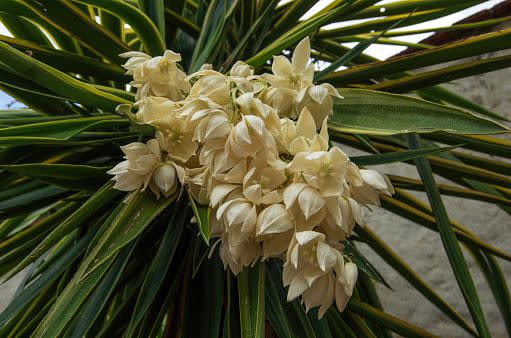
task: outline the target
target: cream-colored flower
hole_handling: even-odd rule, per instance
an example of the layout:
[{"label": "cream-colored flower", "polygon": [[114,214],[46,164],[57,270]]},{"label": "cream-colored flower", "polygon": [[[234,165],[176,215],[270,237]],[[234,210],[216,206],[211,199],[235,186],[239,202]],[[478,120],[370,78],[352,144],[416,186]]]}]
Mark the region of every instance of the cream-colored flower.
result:
[{"label": "cream-colored flower", "polygon": [[288,250],[284,267],[283,277],[284,285],[289,286],[287,297],[290,302],[301,295],[306,307],[307,311],[313,307],[320,306],[319,313],[320,319],[333,302],[335,297],[335,292],[338,282],[334,273],[339,274],[344,272],[344,261],[340,252],[336,249],[326,243],[326,238],[324,234],[313,231],[303,231],[296,233],[291,242]]},{"label": "cream-colored flower", "polygon": [[336,305],[339,311],[343,312],[346,306],[348,301],[352,296],[355,284],[358,277],[358,270],[356,265],[352,262],[348,262],[343,266],[339,264],[336,272],[335,295],[335,299]]},{"label": "cream-colored flower", "polygon": [[127,75],[133,75],[133,81],[129,84],[138,89],[136,96],[137,100],[147,96],[155,96],[166,97],[174,101],[180,101],[185,93],[190,92],[190,83],[186,78],[186,74],[178,68],[177,62],[181,61],[181,55],[168,50],[163,55],[152,58],[148,55],[140,52],[126,52],[119,56],[130,59],[122,66],[127,70]]},{"label": "cream-colored flower", "polygon": [[269,132],[266,128],[263,120],[257,116],[251,115],[245,115],[237,125],[233,127],[226,143],[226,150],[227,156],[234,158],[245,158],[249,157],[256,158],[256,156],[262,156],[268,160],[278,158],[278,152],[274,137]]},{"label": "cream-colored flower", "polygon": [[163,151],[165,152],[165,157],[185,163],[194,155],[195,155],[199,145],[193,139],[194,130],[187,126],[185,119],[174,115],[170,115],[157,122],[156,138],[161,146]]},{"label": "cream-colored flower", "polygon": [[297,111],[302,111],[302,109],[307,108],[311,113],[314,119],[317,128],[320,128],[324,120],[333,113],[333,98],[342,98],[337,91],[332,85],[324,83],[319,85],[310,85],[302,89],[298,94],[296,98],[296,107]]},{"label": "cream-colored flower", "polygon": [[333,147],[328,151],[302,152],[297,154],[288,166],[290,170],[301,173],[304,179],[309,185],[318,189],[322,196],[338,196],[342,194],[344,185],[343,186],[344,179],[347,169],[347,165],[349,160],[346,154],[337,147]]},{"label": "cream-colored flower", "polygon": [[272,204],[261,211],[257,218],[256,227],[256,236],[260,237],[264,236],[284,233],[293,228],[294,226],[293,222],[289,214],[284,205],[280,204]]},{"label": "cream-colored flower", "polygon": [[157,121],[161,120],[167,117],[180,108],[179,104],[173,101],[163,97],[149,96],[138,101],[136,104],[139,108],[138,112],[136,114],[137,121],[140,123],[153,124],[157,124]]},{"label": "cream-colored flower", "polygon": [[322,221],[326,214],[327,210],[325,207],[326,203],[325,199],[318,190],[305,183],[293,183],[285,188],[283,195],[283,200],[286,207],[290,212],[295,222],[297,230],[308,230],[312,229]]},{"label": "cream-colored flower", "polygon": [[160,191],[167,197],[171,195],[176,189],[178,181],[183,181],[184,175],[184,169],[172,162],[168,161],[163,161],[160,147],[156,139],[152,139],[147,142],[147,144],[138,142],[131,143],[121,148],[125,155],[126,160],[120,163],[107,173],[116,176],[112,179],[116,182],[113,188],[124,191],[132,191],[142,187],[142,191],[149,187],[159,197]]},{"label": "cream-colored flower", "polygon": [[279,117],[277,113],[274,109],[267,105],[257,98],[255,98],[253,92],[249,92],[241,95],[235,100],[238,105],[242,115],[252,115],[256,116],[260,118],[264,121],[266,129],[277,132],[280,128],[280,121]]},{"label": "cream-colored flower", "polygon": [[314,66],[309,63],[311,50],[309,38],[307,37],[300,41],[293,52],[292,60],[291,63],[287,57],[281,55],[273,57],[272,70],[273,74],[265,74],[264,79],[268,81],[271,86],[277,88],[285,88],[298,91],[312,84],[314,75]]},{"label": "cream-colored flower", "polygon": [[242,61],[237,61],[231,68],[230,72],[229,73],[231,77],[244,78],[249,78],[253,76],[254,72],[253,68],[244,62]]},{"label": "cream-colored flower", "polygon": [[268,205],[282,202],[282,185],[287,179],[285,172],[285,166],[281,164],[281,160],[276,160],[267,162],[264,157],[258,157],[251,161],[247,171],[243,179],[243,193],[246,198],[257,205]]},{"label": "cream-colored flower", "polygon": [[196,98],[186,103],[179,112],[180,115],[186,117],[189,128],[194,130],[194,140],[196,140],[200,143],[204,143],[208,140],[227,137],[231,130],[230,116],[226,114],[222,107],[211,100],[206,98]]},{"label": "cream-colored flower", "polygon": [[213,70],[201,70],[189,76],[188,78],[199,78],[193,85],[188,97],[189,99],[196,98],[208,98],[220,106],[224,106],[228,104],[231,98],[231,87],[229,78],[223,74]]},{"label": "cream-colored flower", "polygon": [[221,238],[219,253],[225,268],[229,267],[234,275],[238,275],[244,267],[247,267],[254,263],[258,258],[260,254],[260,244],[250,240],[247,240],[236,245],[231,244],[228,238],[230,235],[225,232]]},{"label": "cream-colored flower", "polygon": [[389,196],[394,193],[393,187],[390,181],[387,176],[378,172],[374,170],[369,170],[363,169],[359,171],[362,180],[362,184],[356,185],[350,185],[351,193],[354,199],[361,203],[369,205],[380,205],[379,195],[380,193]]},{"label": "cream-colored flower", "polygon": [[260,89],[259,83],[252,83],[251,79],[252,80],[258,78],[254,74],[253,68],[247,64],[241,61],[237,61],[232,67],[229,73],[230,74],[229,78],[236,84],[237,89],[244,93],[257,91],[259,87]]},{"label": "cream-colored flower", "polygon": [[219,206],[216,215],[217,219],[223,222],[225,228],[225,232],[229,233],[228,239],[231,246],[236,246],[247,240],[255,238],[255,236],[257,217],[257,209],[255,205],[249,201],[243,198],[236,198],[228,201]]},{"label": "cream-colored flower", "polygon": [[296,97],[298,93],[296,90],[286,88],[266,87],[258,93],[258,98],[264,103],[272,107],[277,113],[279,117],[287,117],[295,120],[298,116],[298,112],[296,111],[295,104]]},{"label": "cream-colored flower", "polygon": [[328,151],[328,140],[329,142],[327,120],[324,120],[320,133],[318,134],[316,130],[316,125],[312,116],[306,107],[304,108],[296,122],[289,119],[282,119],[281,127],[277,135],[277,139],[281,148],[282,152],[292,155],[296,155],[301,152],[305,152]]},{"label": "cream-colored flower", "polygon": [[342,255],[338,250],[327,243],[324,234],[312,231],[296,232],[291,242],[287,254],[283,274],[284,285],[289,285],[288,296],[288,302],[302,295],[307,311],[313,307],[319,306],[319,319],[323,316],[335,299],[339,311],[343,311],[352,293],[358,275],[356,266],[350,262],[345,264]]}]

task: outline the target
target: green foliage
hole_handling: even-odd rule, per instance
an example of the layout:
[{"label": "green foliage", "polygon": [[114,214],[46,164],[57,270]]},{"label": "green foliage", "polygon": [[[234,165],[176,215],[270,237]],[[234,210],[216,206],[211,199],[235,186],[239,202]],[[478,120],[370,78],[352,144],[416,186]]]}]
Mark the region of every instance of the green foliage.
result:
[{"label": "green foliage", "polygon": [[[444,82],[509,67],[510,56],[471,61],[422,73],[410,71],[509,48],[510,28],[441,46],[416,45],[424,50],[381,62],[362,53],[370,44],[404,44],[394,38],[421,32],[393,30],[454,13],[484,1],[400,0],[388,5],[383,15],[377,1],[336,1],[306,20],[299,20],[316,2],[307,0],[294,0],[280,6],[276,0],[151,1],[143,0],[6,0],[0,2],[0,19],[14,37],[0,36],[0,88],[29,107],[25,109],[0,111],[0,274],[3,282],[23,270],[26,276],[14,298],[0,316],[0,336],[75,337],[285,337],[390,337],[391,332],[408,337],[430,337],[434,335],[383,311],[372,282],[393,288],[357,246],[363,241],[413,287],[464,331],[472,336],[489,337],[493,328],[488,328],[462,249],[472,256],[485,277],[508,331],[511,335],[511,297],[497,257],[511,261],[511,254],[486,242],[447,215],[441,197],[452,196],[492,203],[511,214],[511,168],[502,158],[511,158],[511,142],[489,135],[510,131],[501,122],[507,119],[438,85]],[[225,72],[237,59],[246,60],[259,74],[266,71],[268,59],[294,47],[304,36],[310,36],[315,60],[333,64],[317,74],[316,80],[334,85],[345,99],[336,100],[329,124],[330,140],[365,150],[371,154],[351,158],[359,166],[399,162],[417,165],[421,180],[390,175],[397,195],[382,198],[382,207],[439,234],[472,318],[464,318],[369,227],[356,227],[354,237],[345,243],[345,253],[359,267],[360,275],[353,297],[342,314],[334,306],[319,320],[315,308],[307,313],[298,300],[288,302],[282,280],[282,262],[270,258],[234,276],[223,268],[212,231],[210,210],[194,201],[190,192],[182,190],[168,198],[157,199],[149,192],[124,193],[112,189],[105,172],[122,158],[119,146],[153,134],[153,129],[136,123],[130,111],[135,99],[121,65],[120,53],[136,49],[157,57],[167,49],[181,53],[186,69],[196,70],[206,61]],[[495,25],[504,18],[448,27],[428,28],[428,32],[458,31]],[[371,20],[327,31],[325,25],[355,19]],[[413,197],[408,191],[427,192],[429,205]],[[436,184],[433,174],[446,178],[455,184]],[[359,40],[360,44],[351,50],[340,44]],[[468,155],[459,149],[468,149],[481,154]],[[395,93],[417,94],[421,99]],[[336,71],[342,64],[349,68]]]}]

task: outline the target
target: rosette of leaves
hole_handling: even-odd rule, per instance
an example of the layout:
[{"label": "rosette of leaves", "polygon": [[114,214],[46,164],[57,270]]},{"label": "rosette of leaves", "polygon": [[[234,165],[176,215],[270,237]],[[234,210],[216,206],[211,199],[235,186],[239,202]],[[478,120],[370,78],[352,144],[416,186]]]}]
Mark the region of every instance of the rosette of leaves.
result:
[{"label": "rosette of leaves", "polygon": [[[509,166],[505,161],[511,154],[511,143],[491,135],[509,131],[501,122],[506,119],[439,86],[444,82],[508,67],[511,63],[510,55],[469,62],[466,58],[509,48],[511,29],[476,36],[439,47],[416,45],[421,51],[385,61],[374,60],[362,52],[373,43],[403,44],[392,29],[439,18],[486,1],[399,0],[383,7],[373,0],[336,0],[309,19],[299,20],[317,2],[296,0],[282,4],[274,0],[149,1],[93,0],[1,0],[0,20],[15,37],[0,36],[0,88],[29,108],[0,111],[0,221],[0,273],[4,281],[23,271],[23,279],[8,307],[0,315],[0,336],[73,337],[125,336],[130,337],[386,337],[393,333],[409,337],[428,337],[434,335],[385,312],[375,292],[374,283],[387,285],[379,270],[360,254],[356,244],[364,242],[469,336],[491,337],[476,289],[461,250],[471,253],[485,277],[507,328],[511,335],[511,298],[497,259],[511,260],[510,253],[482,240],[458,222],[450,219],[442,202],[442,194],[496,204],[509,214],[511,203]],[[345,252],[361,271],[353,297],[342,315],[333,306],[320,321],[315,310],[307,312],[299,301],[286,302],[281,262],[269,259],[241,272],[237,277],[224,270],[217,253],[210,247],[208,210],[182,191],[158,200],[149,192],[126,199],[126,194],[113,189],[106,172],[123,157],[118,146],[150,137],[153,131],[135,122],[128,107],[136,100],[118,56],[135,49],[156,57],[169,48],[181,54],[186,72],[196,71],[203,63],[211,63],[225,71],[239,58],[263,73],[271,57],[292,49],[304,36],[311,36],[314,62],[331,64],[316,75],[316,81],[334,85],[345,99],[336,102],[329,122],[330,140],[372,153],[351,159],[360,166],[399,162],[415,164],[422,179],[391,176],[397,195],[382,198],[382,207],[439,234],[456,278],[452,287],[460,287],[471,316],[465,319],[368,227],[356,227],[354,236],[344,243]],[[462,64],[419,73],[412,70],[465,58]],[[460,26],[442,27],[434,30],[457,30],[494,25],[498,19]],[[323,28],[330,23],[369,18],[366,22],[329,30]],[[429,206],[409,194],[409,190],[427,192]],[[440,143],[479,152],[471,156]],[[433,174],[447,178],[452,184],[436,184]],[[352,49],[342,46],[345,41],[362,41]],[[488,161],[484,155],[493,155],[499,159]]]}]

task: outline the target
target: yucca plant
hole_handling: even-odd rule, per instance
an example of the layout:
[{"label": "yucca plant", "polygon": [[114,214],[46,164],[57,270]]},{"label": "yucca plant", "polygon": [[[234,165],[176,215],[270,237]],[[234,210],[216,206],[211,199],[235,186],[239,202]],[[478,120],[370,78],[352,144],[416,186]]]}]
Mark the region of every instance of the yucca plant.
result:
[{"label": "yucca plant", "polygon": [[[511,142],[488,135],[506,132],[504,118],[439,86],[445,82],[510,66],[511,56],[507,55],[419,72],[413,70],[510,48],[511,29],[488,33],[438,47],[416,44],[421,51],[379,62],[362,52],[371,44],[405,44],[394,37],[418,33],[414,31],[398,32],[392,30],[439,18],[485,2],[480,0],[400,0],[386,5],[383,15],[378,0],[336,0],[307,20],[300,19],[317,1],[295,0],[281,4],[275,0],[138,0],[0,0],[0,20],[15,37],[0,36],[0,88],[29,108],[0,111],[0,218],[0,272],[4,281],[23,271],[23,279],[11,303],[0,315],[0,337],[265,337],[390,337],[394,333],[406,337],[429,337],[435,335],[384,312],[375,290],[374,282],[390,287],[376,267],[357,250],[357,244],[365,243],[469,336],[491,337],[462,249],[472,255],[485,277],[511,336],[511,297],[497,259],[511,260],[511,254],[486,242],[449,216],[442,202],[442,194],[491,203],[511,213],[511,181],[509,166],[504,160],[488,159],[484,155],[511,158]],[[227,73],[238,59],[246,62],[256,74],[269,73],[272,56],[289,52],[308,35],[312,48],[312,63],[316,65],[315,84],[332,84],[344,99],[335,99],[327,127],[331,143],[359,148],[371,154],[350,159],[360,167],[396,162],[416,165],[422,180],[389,175],[396,190],[394,196],[381,196],[382,208],[439,233],[453,272],[472,318],[464,318],[368,227],[356,224],[353,235],[339,243],[345,258],[358,266],[358,279],[344,313],[331,306],[319,320],[317,307],[308,311],[298,298],[288,302],[282,279],[282,260],[274,257],[247,265],[236,275],[224,268],[212,237],[211,210],[194,199],[195,193],[183,185],[158,199],[150,192],[125,193],[115,189],[106,172],[119,163],[123,155],[119,147],[134,142],[145,142],[154,136],[155,128],[134,118],[136,96],[131,76],[125,74],[121,54],[137,50],[156,58],[168,50],[181,54],[181,70],[191,74],[208,62],[221,73]],[[494,25],[502,20],[490,20],[465,25],[435,28],[430,31],[460,30]],[[325,25],[355,19],[371,19],[362,23],[326,30]],[[426,191],[430,206],[413,197],[409,191]],[[434,174],[446,178],[452,184],[436,184]],[[360,41],[352,50],[340,43]],[[464,154],[461,149],[469,149],[481,155]]]}]

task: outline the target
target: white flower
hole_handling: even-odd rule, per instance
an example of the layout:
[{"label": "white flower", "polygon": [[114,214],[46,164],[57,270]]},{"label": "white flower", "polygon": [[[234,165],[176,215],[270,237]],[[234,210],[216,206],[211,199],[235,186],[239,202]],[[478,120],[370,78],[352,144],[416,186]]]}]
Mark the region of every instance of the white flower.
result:
[{"label": "white flower", "polygon": [[263,204],[267,205],[272,204],[279,203],[282,201],[281,190],[283,184],[287,179],[284,171],[285,167],[279,163],[282,162],[278,160],[267,162],[263,157],[259,157],[251,161],[251,162],[248,170],[243,178],[243,195],[249,200],[258,205]]},{"label": "white flower", "polygon": [[140,123],[153,124],[157,124],[158,121],[163,119],[167,117],[172,114],[176,110],[180,108],[179,104],[173,101],[163,97],[148,96],[138,101],[136,104],[140,108],[136,114],[137,121]]},{"label": "white flower", "polygon": [[184,169],[171,162],[163,162],[161,154],[160,147],[156,139],[152,139],[147,142],[147,144],[138,142],[131,143],[121,148],[125,155],[126,160],[120,163],[107,173],[116,176],[112,179],[116,182],[113,188],[124,191],[130,191],[138,189],[142,187],[142,191],[148,187],[159,197],[160,191],[167,197],[171,195],[176,189],[178,180],[182,182],[184,175]]},{"label": "white flower", "polygon": [[292,119],[297,119],[297,112],[295,108],[295,102],[298,92],[287,88],[283,88],[267,87],[262,90],[258,95],[258,97],[261,101],[275,109],[279,117],[288,117]]},{"label": "white flower", "polygon": [[283,276],[284,285],[289,285],[288,296],[288,302],[301,295],[307,310],[320,305],[319,315],[320,319],[335,299],[338,309],[342,312],[352,294],[357,277],[357,267],[352,263],[345,263],[341,253],[335,248],[326,243],[326,238],[324,234],[312,231],[296,232],[291,242],[287,253]]},{"label": "white flower", "polygon": [[139,99],[148,96],[157,96],[166,97],[177,102],[183,98],[183,94],[189,92],[190,85],[184,72],[177,67],[177,62],[181,61],[181,55],[168,50],[163,54],[165,55],[152,58],[148,55],[140,52],[126,52],[119,56],[130,59],[122,66],[127,70],[127,75],[133,75],[133,81],[129,84],[138,89],[136,98]]},{"label": "white flower", "polygon": [[165,118],[158,121],[157,125],[156,138],[161,146],[163,151],[165,151],[165,156],[171,159],[179,161],[183,163],[187,162],[190,157],[196,154],[199,145],[193,139],[194,130],[187,126],[185,119],[174,115],[169,115]]},{"label": "white flower", "polygon": [[289,165],[289,169],[301,173],[305,181],[310,185],[318,189],[322,196],[338,196],[342,194],[344,178],[347,170],[347,165],[349,160],[346,154],[337,147],[333,147],[328,151],[302,152],[297,154]]},{"label": "white flower", "polygon": [[244,78],[249,78],[253,76],[254,72],[253,68],[244,62],[240,61],[237,61],[231,68],[230,72],[229,72],[231,77]]},{"label": "white flower", "polygon": [[274,56],[272,66],[273,75],[269,74],[265,75],[264,79],[268,81],[272,87],[279,88],[286,88],[298,91],[312,84],[314,75],[314,66],[311,64],[308,65],[311,51],[309,38],[307,36],[297,45],[293,53],[292,59],[291,63],[285,56]]},{"label": "white flower", "polygon": [[267,159],[273,159],[277,157],[278,153],[275,141],[273,137],[266,128],[263,120],[257,116],[249,115],[245,115],[239,123],[235,126],[233,128],[227,140],[226,148],[227,156],[231,156],[233,158],[242,158],[251,157],[255,159],[256,155],[263,156]]},{"label": "white flower", "polygon": [[346,306],[348,301],[352,295],[356,281],[358,277],[358,271],[357,267],[354,263],[348,262],[343,267],[340,263],[338,266],[338,271],[336,271],[337,276],[335,286],[335,299],[336,305],[339,311],[343,312]]},{"label": "white flower", "polygon": [[224,106],[229,103],[231,96],[231,90],[229,78],[223,74],[212,70],[201,70],[189,76],[189,78],[193,78],[198,77],[198,80],[194,84],[189,94],[189,98],[207,98],[219,105]]},{"label": "white flower", "polygon": [[380,206],[379,193],[389,196],[394,193],[393,186],[387,176],[374,170],[361,169],[360,172],[361,184],[350,184],[351,193],[353,198],[360,203]]},{"label": "white flower", "polygon": [[233,273],[235,275],[239,274],[244,267],[248,267],[256,261],[260,253],[260,244],[249,240],[243,242],[237,245],[232,245],[228,238],[230,234],[224,233],[222,237],[219,252],[220,258],[221,258],[225,268],[229,267],[229,268]]},{"label": "white flower", "polygon": [[304,108],[301,113],[296,123],[289,119],[282,119],[282,123],[279,131],[277,134],[277,140],[283,152],[293,155],[304,152],[328,151],[328,140],[329,142],[327,120],[324,120],[320,133],[318,134],[316,130],[316,125],[312,116],[306,107]]},{"label": "white flower", "polygon": [[256,116],[260,118],[264,121],[266,128],[273,131],[276,131],[280,129],[280,120],[278,115],[274,109],[267,105],[257,98],[255,98],[253,92],[249,92],[241,95],[236,99],[236,102],[239,106],[242,115],[252,115]]},{"label": "white flower", "polygon": [[137,88],[137,122],[154,126],[155,136],[146,143],[136,142],[121,147],[126,159],[109,171],[115,182],[114,188],[126,191],[150,188],[157,197],[175,195],[180,183],[185,185],[196,201],[210,208],[210,236],[218,239],[211,251],[217,246],[225,269],[229,268],[235,275],[257,261],[274,257],[284,261],[283,282],[288,288],[288,301],[300,297],[307,310],[318,306],[320,319],[335,300],[338,310],[343,311],[352,293],[358,274],[357,266],[344,260],[342,243],[352,232],[355,224],[363,225],[363,205],[379,205],[380,194],[391,195],[394,191],[388,177],[373,170],[360,169],[337,147],[330,148],[327,121],[333,110],[334,98],[341,98],[336,89],[328,84],[314,85],[314,65],[309,63],[311,51],[310,40],[306,38],[298,43],[290,60],[284,56],[274,56],[271,74],[255,75],[252,67],[241,61],[236,62],[226,75],[216,71],[208,64],[201,66],[199,71],[187,77],[178,67],[180,55],[167,50],[163,56],[151,57],[141,52],[131,52],[120,55],[129,58],[124,66],[133,77],[132,85]]},{"label": "white flower", "polygon": [[283,196],[284,203],[286,207],[290,212],[296,224],[297,229],[304,230],[311,229],[322,221],[326,215],[325,200],[318,190],[305,183],[293,183],[285,188]]},{"label": "white flower", "polygon": [[252,67],[245,63],[241,61],[237,61],[232,67],[229,73],[230,80],[234,82],[239,90],[244,93],[257,91],[258,84],[254,85],[251,80],[256,78],[254,75],[254,71]]},{"label": "white flower", "polygon": [[317,128],[319,128],[327,117],[333,113],[332,109],[333,107],[333,97],[342,98],[337,91],[332,85],[324,83],[319,85],[310,85],[300,91],[297,96],[296,99],[297,106],[296,107],[297,111],[300,111],[306,107],[311,113],[314,119]]},{"label": "white flower", "polygon": [[227,201],[218,208],[216,215],[217,219],[224,223],[225,230],[229,235],[228,237],[230,245],[236,246],[245,241],[255,237],[257,214],[256,206],[249,201],[243,198],[238,198]]},{"label": "white flower", "polygon": [[294,226],[289,214],[284,205],[280,204],[272,204],[264,209],[258,216],[256,226],[256,236],[263,236],[273,234],[278,234],[283,233],[293,228]]},{"label": "white flower", "polygon": [[207,98],[196,98],[187,102],[179,112],[181,116],[186,117],[189,129],[194,129],[194,135],[193,139],[201,143],[205,142],[212,139],[225,137],[229,134],[231,129],[230,116],[227,115],[220,105]]}]

